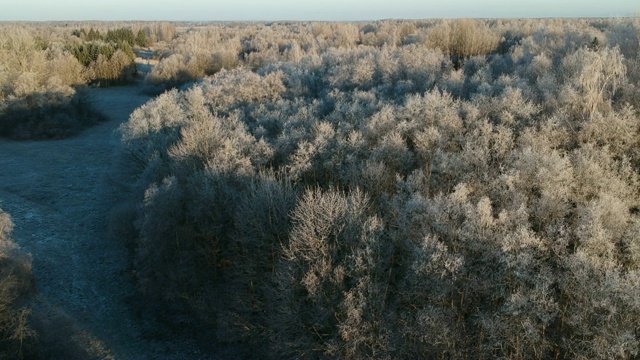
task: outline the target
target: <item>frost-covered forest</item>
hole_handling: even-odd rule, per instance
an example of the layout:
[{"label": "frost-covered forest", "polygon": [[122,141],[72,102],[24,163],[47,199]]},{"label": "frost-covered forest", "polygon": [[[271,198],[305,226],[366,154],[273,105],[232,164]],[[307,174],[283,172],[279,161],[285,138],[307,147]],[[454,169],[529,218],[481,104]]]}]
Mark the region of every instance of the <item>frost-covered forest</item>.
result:
[{"label": "frost-covered forest", "polygon": [[179,27],[170,39],[154,40],[158,63],[143,81],[147,92],[161,94],[135,111],[119,131],[136,178],[126,201],[112,214],[116,236],[129,241],[141,312],[168,328],[187,331],[212,353],[226,347],[235,356],[251,358],[538,358],[633,359],[640,355],[640,24],[636,19],[437,20],[354,23],[234,23]]},{"label": "frost-covered forest", "polygon": [[362,24],[302,23],[213,26],[189,31],[173,42],[164,58],[146,79],[150,85],[198,81],[167,92],[135,111],[121,130],[125,146],[140,170],[130,214],[135,266],[140,292],[156,305],[153,310],[174,325],[187,324],[200,334],[274,358],[635,358],[640,348],[640,124],[637,108],[640,93],[639,22],[630,19],[596,20],[519,20],[391,21]]}]

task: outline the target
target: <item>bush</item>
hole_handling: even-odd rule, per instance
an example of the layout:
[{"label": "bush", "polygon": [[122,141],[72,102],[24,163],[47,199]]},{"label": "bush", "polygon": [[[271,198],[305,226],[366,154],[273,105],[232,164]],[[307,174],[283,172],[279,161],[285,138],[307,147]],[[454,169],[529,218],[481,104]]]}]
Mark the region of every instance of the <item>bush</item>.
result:
[{"label": "bush", "polygon": [[100,86],[105,86],[126,83],[132,81],[136,73],[135,65],[132,56],[127,55],[124,51],[118,50],[109,58],[103,55],[99,55],[95,62],[91,63],[90,68],[93,74],[93,81],[97,82]]},{"label": "bush", "polygon": [[428,46],[434,48],[438,48],[443,52],[452,56],[455,62],[458,64],[462,63],[464,59],[474,56],[481,55],[487,55],[495,52],[498,48],[500,38],[496,33],[483,22],[479,20],[469,19],[460,19],[449,22],[444,22],[429,30],[427,37]]},{"label": "bush", "polygon": [[376,357],[391,353],[386,317],[386,299],[389,289],[390,260],[393,252],[387,239],[382,236],[383,225],[379,218],[369,215],[368,200],[359,190],[347,196],[335,190],[324,191],[310,190],[303,194],[291,215],[292,225],[288,245],[284,245],[284,260],[275,272],[276,284],[273,305],[277,305],[271,314],[270,330],[275,354],[295,357],[312,353],[332,357]]},{"label": "bush", "polygon": [[21,252],[18,246],[9,239],[13,227],[13,223],[7,214],[0,210],[0,357],[11,359],[30,358],[34,355],[36,334],[29,326],[30,311],[27,301],[34,288],[31,269],[31,257]]}]

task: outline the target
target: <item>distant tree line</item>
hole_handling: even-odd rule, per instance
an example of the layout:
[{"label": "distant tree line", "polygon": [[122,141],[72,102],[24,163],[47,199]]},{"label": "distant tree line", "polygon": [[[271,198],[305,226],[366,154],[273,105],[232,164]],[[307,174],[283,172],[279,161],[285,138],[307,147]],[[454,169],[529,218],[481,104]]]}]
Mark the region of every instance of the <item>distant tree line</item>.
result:
[{"label": "distant tree line", "polygon": [[132,47],[138,46],[143,47],[148,47],[150,44],[146,29],[139,29],[134,35],[134,31],[130,28],[109,29],[103,37],[100,32],[100,31],[90,27],[89,31],[82,29],[72,31],[73,35],[87,41],[103,41],[109,43],[114,43],[116,44],[125,43]]}]

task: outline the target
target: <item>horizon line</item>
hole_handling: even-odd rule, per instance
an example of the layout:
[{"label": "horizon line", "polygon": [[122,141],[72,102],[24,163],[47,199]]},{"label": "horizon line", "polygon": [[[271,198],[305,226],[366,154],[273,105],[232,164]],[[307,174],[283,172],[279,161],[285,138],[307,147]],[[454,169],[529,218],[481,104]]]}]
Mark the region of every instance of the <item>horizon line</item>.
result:
[{"label": "horizon line", "polygon": [[262,23],[293,22],[327,22],[331,23],[350,22],[365,22],[388,21],[409,21],[432,20],[458,20],[467,19],[490,20],[520,20],[529,19],[533,20],[554,19],[605,19],[628,18],[636,18],[640,15],[611,15],[609,16],[551,16],[529,17],[435,17],[413,18],[383,18],[373,19],[345,20],[298,19],[287,19],[269,20],[265,19],[259,20],[190,20],[177,20],[161,19],[153,20],[131,19],[114,19],[110,20],[88,19],[81,20],[73,19],[47,20],[0,20],[0,23],[53,23],[76,22],[101,22],[105,23],[112,22],[163,22],[186,23]]}]

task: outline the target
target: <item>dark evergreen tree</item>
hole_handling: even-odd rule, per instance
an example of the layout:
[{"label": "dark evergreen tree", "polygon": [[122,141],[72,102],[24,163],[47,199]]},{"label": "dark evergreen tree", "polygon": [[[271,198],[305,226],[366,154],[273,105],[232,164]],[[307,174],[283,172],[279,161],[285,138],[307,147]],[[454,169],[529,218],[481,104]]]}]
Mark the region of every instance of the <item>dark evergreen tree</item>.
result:
[{"label": "dark evergreen tree", "polygon": [[148,47],[150,44],[149,40],[145,31],[143,30],[139,30],[136,36],[135,40],[135,44],[141,47]]}]

